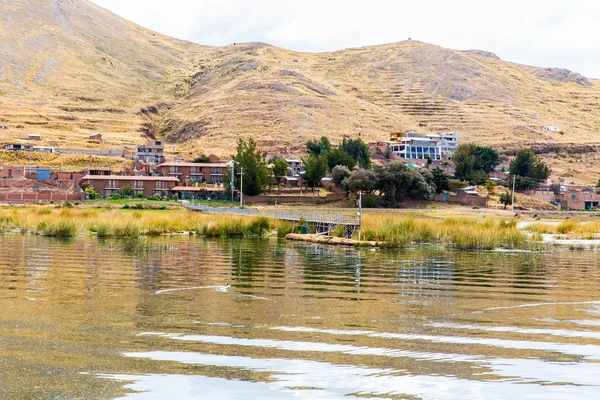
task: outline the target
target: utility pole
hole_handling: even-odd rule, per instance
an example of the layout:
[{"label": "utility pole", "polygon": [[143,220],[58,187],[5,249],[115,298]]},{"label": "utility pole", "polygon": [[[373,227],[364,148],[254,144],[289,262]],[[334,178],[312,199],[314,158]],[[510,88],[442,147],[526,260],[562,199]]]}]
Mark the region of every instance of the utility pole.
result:
[{"label": "utility pole", "polygon": [[362,191],[359,191],[359,195],[358,206],[359,210],[358,212],[359,222],[358,239],[360,242],[361,238],[361,233],[360,226],[362,222]]},{"label": "utility pole", "polygon": [[231,200],[233,204],[234,198],[234,183],[235,173],[234,162],[232,162],[231,169],[232,167],[231,178]]},{"label": "utility pole", "polygon": [[512,211],[514,211],[514,207],[515,191],[516,175],[517,174],[513,175],[513,181],[512,198]]},{"label": "utility pole", "polygon": [[243,171],[243,167],[241,167],[240,180],[240,207],[244,206],[243,205],[243,177],[244,173]]}]

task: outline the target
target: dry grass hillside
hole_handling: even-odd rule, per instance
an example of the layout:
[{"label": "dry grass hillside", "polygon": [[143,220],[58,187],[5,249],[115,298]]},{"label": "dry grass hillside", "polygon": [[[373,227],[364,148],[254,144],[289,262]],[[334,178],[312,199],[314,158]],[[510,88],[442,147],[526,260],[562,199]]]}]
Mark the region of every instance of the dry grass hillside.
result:
[{"label": "dry grass hillside", "polygon": [[[90,132],[104,132],[107,147],[142,142],[142,134],[156,135],[175,145],[174,152],[182,155],[204,153],[229,155],[237,138],[254,136],[266,151],[300,155],[305,141],[325,134],[338,142],[343,136],[359,136],[370,142],[386,139],[391,131],[414,129],[424,132],[459,131],[462,140],[492,145],[507,153],[530,144],[546,155],[558,175],[565,175],[566,181],[589,182],[597,180],[600,142],[600,82],[561,69],[544,69],[505,62],[485,51],[457,51],[412,41],[326,53],[299,53],[260,43],[246,43],[214,48],[175,40],[134,25],[84,0],[0,0],[0,121],[10,128],[0,132],[0,141],[22,139],[31,133],[43,133],[46,144],[94,146],[86,141]],[[543,131],[544,124],[561,127],[561,133]]]}]

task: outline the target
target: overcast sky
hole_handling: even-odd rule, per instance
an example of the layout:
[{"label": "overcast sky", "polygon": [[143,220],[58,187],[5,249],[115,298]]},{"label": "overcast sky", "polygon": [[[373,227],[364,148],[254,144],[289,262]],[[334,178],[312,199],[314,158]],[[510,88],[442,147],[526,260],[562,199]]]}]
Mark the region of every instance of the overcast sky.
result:
[{"label": "overcast sky", "polygon": [[600,78],[600,0],[508,0],[491,2],[479,0],[372,0],[366,1],[348,0],[132,0],[91,0],[96,3],[134,22],[164,34],[206,45],[226,45],[236,42],[262,41],[296,51],[328,51],[400,41],[410,38],[458,50],[477,49],[492,51],[504,60],[538,66],[567,68],[589,77]]}]

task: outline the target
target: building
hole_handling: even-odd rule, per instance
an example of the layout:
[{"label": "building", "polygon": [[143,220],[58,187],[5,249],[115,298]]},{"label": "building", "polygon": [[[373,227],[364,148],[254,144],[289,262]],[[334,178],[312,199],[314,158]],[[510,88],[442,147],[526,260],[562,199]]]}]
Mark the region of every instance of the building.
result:
[{"label": "building", "polygon": [[396,133],[392,134],[389,141],[383,142],[390,150],[394,154],[401,159],[408,160],[415,160],[431,158],[432,161],[445,161],[451,159],[458,145],[458,135],[455,131],[450,133],[432,134],[402,133]]},{"label": "building", "polygon": [[565,192],[561,192],[559,196],[560,200],[561,207],[565,209],[588,210],[592,208],[597,208],[600,204],[600,193],[592,191],[569,191]]},{"label": "building", "polygon": [[211,186],[204,185],[200,186],[177,186],[172,189],[172,192],[177,193],[179,200],[204,200],[209,199],[214,200],[223,197],[225,190],[226,189],[222,186],[211,185]]},{"label": "building", "polygon": [[100,143],[103,141],[103,137],[102,134],[98,133],[96,133],[89,136],[89,140],[94,141]]},{"label": "building", "polygon": [[56,148],[52,147],[37,146],[33,146],[32,149],[35,152],[39,152],[48,154],[52,154],[56,153]]},{"label": "building", "polygon": [[33,151],[33,146],[25,144],[6,144],[4,147],[5,150],[14,151]]},{"label": "building", "polygon": [[162,163],[165,161],[164,151],[165,147],[163,141],[154,141],[150,143],[143,145],[138,145],[136,148],[136,157],[138,161],[145,163],[157,164]]},{"label": "building", "polygon": [[41,141],[42,138],[41,135],[37,134],[29,134],[28,136],[28,140],[39,141]]},{"label": "building", "polygon": [[82,182],[87,182],[93,189],[104,197],[109,197],[118,193],[125,187],[133,189],[136,197],[141,193],[145,197],[157,196],[166,198],[179,182],[177,178],[170,177],[144,176],[128,176],[106,175],[88,175],[82,177]]},{"label": "building", "polygon": [[87,175],[98,176],[108,176],[112,175],[112,170],[110,169],[89,169]]},{"label": "building", "polygon": [[161,164],[157,168],[159,174],[165,177],[173,177],[178,179],[180,183],[187,185],[192,186],[196,183],[204,183],[219,184],[223,183],[223,177],[225,172],[229,165],[224,163],[179,163],[170,162]]},{"label": "building", "polygon": [[285,161],[287,162],[290,169],[290,176],[298,176],[304,169],[303,165],[301,160],[295,159],[286,159]]},{"label": "building", "polygon": [[25,176],[25,167],[19,166],[12,166],[6,165],[4,166],[0,166],[0,178],[4,178],[23,177]]}]

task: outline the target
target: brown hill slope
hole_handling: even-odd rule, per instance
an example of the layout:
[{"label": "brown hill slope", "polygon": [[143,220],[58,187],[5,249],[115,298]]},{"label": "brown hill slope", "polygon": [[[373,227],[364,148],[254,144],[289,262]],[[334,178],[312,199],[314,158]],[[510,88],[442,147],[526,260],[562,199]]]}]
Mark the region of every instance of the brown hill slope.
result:
[{"label": "brown hill slope", "polygon": [[3,138],[23,137],[32,132],[45,134],[50,140],[70,145],[84,140],[89,132],[106,131],[113,141],[139,140],[139,130],[144,120],[138,113],[141,107],[149,103],[173,102],[176,84],[188,75],[191,56],[197,51],[202,51],[203,47],[162,36],[128,22],[88,1],[74,0],[0,0],[0,123],[8,125],[11,132],[2,132]]},{"label": "brown hill slope", "polygon": [[[141,142],[140,132],[150,132],[177,144],[176,152],[230,154],[236,138],[253,136],[269,151],[300,155],[305,140],[326,134],[336,142],[345,136],[360,136],[367,141],[386,139],[390,131],[416,129],[424,132],[459,131],[462,139],[496,146],[507,151],[529,144],[547,152],[556,170],[577,181],[593,179],[595,147],[600,145],[600,83],[565,70],[536,68],[505,62],[485,51],[457,51],[413,41],[327,53],[299,53],[260,43],[247,43],[218,48],[201,46],[165,37],[130,23],[84,0],[0,0],[0,120],[11,128],[0,132],[0,141],[38,131],[54,143],[81,144],[90,132],[103,131],[111,144]],[[561,127],[561,133],[543,131],[544,124]],[[576,153],[591,151],[578,161]]]}]

